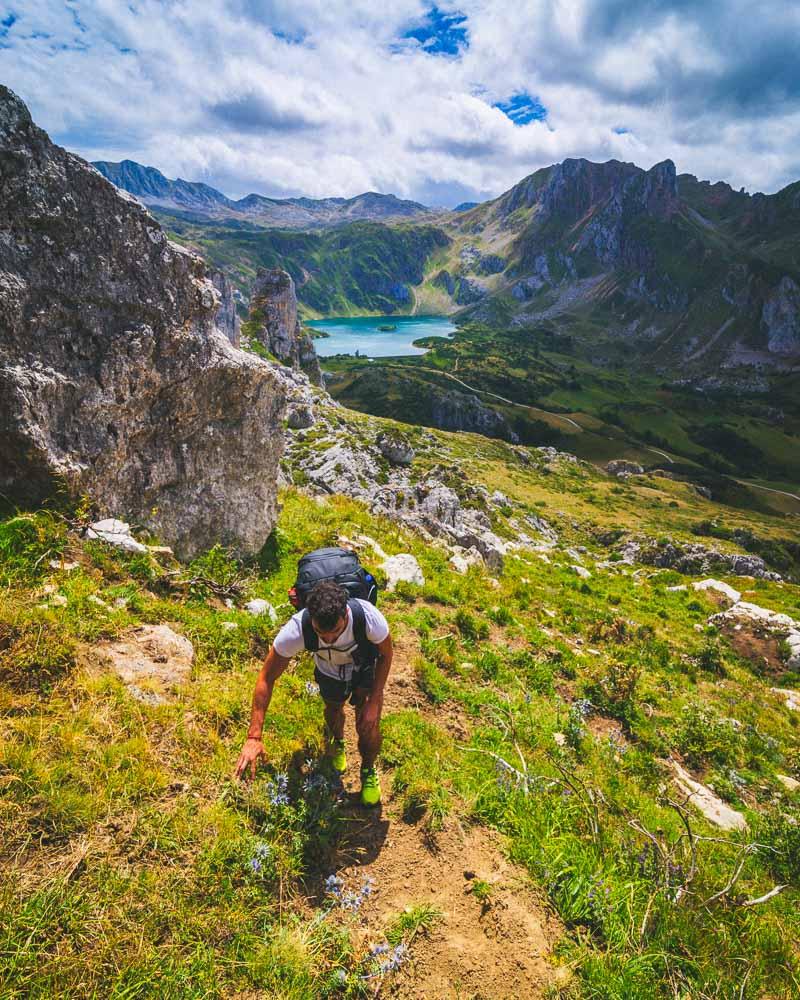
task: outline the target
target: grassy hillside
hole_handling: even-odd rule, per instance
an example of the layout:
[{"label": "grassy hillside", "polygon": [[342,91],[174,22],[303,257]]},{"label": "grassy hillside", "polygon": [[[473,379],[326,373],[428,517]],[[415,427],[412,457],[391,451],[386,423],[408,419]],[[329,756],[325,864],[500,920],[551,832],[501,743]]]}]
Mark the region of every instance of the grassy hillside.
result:
[{"label": "grassy hillside", "polygon": [[[778,644],[750,647],[706,623],[718,607],[710,593],[668,589],[690,581],[674,571],[616,563],[603,539],[611,528],[697,541],[699,531],[747,528],[765,542],[795,535],[785,517],[713,505],[683,483],[649,478],[620,482],[575,462],[521,463],[518,450],[474,436],[437,434],[431,442],[415,431],[420,476],[435,464],[448,471],[456,490],[476,481],[506,492],[509,505],[492,513],[494,531],[511,536],[513,516],[544,515],[562,536],[548,555],[520,549],[494,580],[482,568],[453,573],[446,552],[340,496],[313,500],[292,488],[284,493],[280,524],[260,560],[243,567],[218,549],[183,567],[162,554],[128,555],[78,537],[84,512],[17,514],[0,522],[0,984],[2,997],[328,997],[444,995],[435,976],[455,973],[458,959],[447,943],[461,939],[464,953],[483,956],[470,971],[459,965],[463,995],[637,998],[794,997],[800,988],[800,800],[777,776],[800,778],[798,718],[768,688],[799,686]],[[383,813],[365,813],[351,802],[352,770],[341,794],[322,760],[321,712],[305,657],[280,680],[266,730],[270,759],[252,786],[229,780],[246,729],[255,670],[278,625],[241,610],[248,597],[265,597],[288,615],[284,595],[303,551],[364,533],[391,553],[415,553],[427,583],[381,597],[399,647],[386,696]],[[141,623],[167,622],[190,639],[197,653],[190,682],[162,704],[137,697],[99,659],[97,646]],[[666,762],[672,756],[748,818],[749,830],[724,833],[704,821],[671,783]],[[747,599],[800,618],[800,589],[794,584],[729,578]],[[378,422],[336,412],[346,435],[374,437]],[[379,561],[366,546],[363,560],[381,576]],[[778,885],[787,887],[762,903],[746,906]],[[583,580],[571,567],[578,559],[592,574]]]},{"label": "grassy hillside", "polygon": [[236,221],[199,223],[177,213],[155,212],[172,239],[197,249],[208,260],[225,271],[241,291],[248,293],[259,267],[284,267],[295,281],[301,311],[306,317],[401,313],[411,311],[415,302],[411,288],[422,281],[428,257],[449,242],[441,229],[428,225],[387,225],[369,222],[352,223],[322,232],[304,232],[269,229]]},{"label": "grassy hillside", "polygon": [[421,423],[430,424],[430,389],[466,391],[452,376],[477,389],[483,403],[500,412],[525,444],[555,444],[597,463],[625,456],[649,466],[687,463],[714,476],[732,476],[750,479],[793,492],[800,477],[800,411],[797,404],[800,381],[796,374],[777,375],[735,395],[723,388],[702,391],[667,377],[630,373],[621,363],[600,369],[586,358],[573,339],[548,323],[524,332],[500,323],[492,326],[475,323],[461,324],[455,339],[431,339],[426,356],[371,361],[351,358],[325,359],[325,369],[340,376],[329,385],[333,395],[347,405],[382,416],[407,412]]}]

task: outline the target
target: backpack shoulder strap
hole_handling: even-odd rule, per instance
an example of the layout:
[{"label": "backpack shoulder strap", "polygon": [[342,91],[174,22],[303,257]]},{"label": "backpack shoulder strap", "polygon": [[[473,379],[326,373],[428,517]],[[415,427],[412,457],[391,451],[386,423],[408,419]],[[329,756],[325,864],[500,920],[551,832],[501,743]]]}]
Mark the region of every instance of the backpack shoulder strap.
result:
[{"label": "backpack shoulder strap", "polygon": [[364,608],[358,599],[349,599],[348,604],[352,618],[354,640],[358,646],[359,659],[363,665],[374,662],[377,654],[377,647],[367,638],[366,619]]},{"label": "backpack shoulder strap", "polygon": [[301,624],[305,648],[307,651],[316,652],[319,650],[319,638],[312,625],[309,611],[304,609],[301,619]]},{"label": "backpack shoulder strap", "polygon": [[363,607],[357,599],[349,599],[348,604],[352,618],[354,638],[360,649],[368,642],[366,634],[366,619]]}]

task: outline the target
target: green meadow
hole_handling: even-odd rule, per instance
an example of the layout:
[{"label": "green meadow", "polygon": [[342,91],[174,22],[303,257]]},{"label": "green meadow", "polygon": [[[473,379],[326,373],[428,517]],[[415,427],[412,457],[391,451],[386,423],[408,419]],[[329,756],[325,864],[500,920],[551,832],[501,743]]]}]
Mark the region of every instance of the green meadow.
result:
[{"label": "green meadow", "polygon": [[[240,609],[247,598],[265,597],[284,619],[297,558],[309,549],[366,533],[388,553],[411,552],[424,570],[425,586],[402,585],[379,601],[399,642],[395,670],[410,684],[402,703],[387,702],[381,763],[385,808],[401,828],[420,834],[420,858],[457,829],[487,832],[559,930],[534,995],[571,998],[791,998],[800,991],[800,797],[777,776],[800,778],[799,720],[769,688],[800,686],[778,647],[767,657],[750,655],[707,620],[719,608],[710,593],[668,589],[691,581],[677,572],[617,563],[605,537],[610,528],[709,543],[733,550],[732,529],[748,529],[795,580],[797,560],[782,544],[793,532],[785,514],[710,503],[686,483],[650,477],[619,482],[581,464],[556,461],[548,471],[521,463],[513,447],[474,436],[439,434],[420,454],[420,474],[445,458],[455,485],[472,481],[505,491],[511,507],[493,514],[494,530],[511,537],[510,517],[537,513],[560,532],[560,544],[546,556],[521,548],[493,579],[483,567],[455,574],[444,551],[343,497],[312,499],[296,488],[284,491],[279,525],[258,560],[243,564],[218,547],[183,567],[164,554],[129,555],[81,537],[85,508],[7,513],[0,526],[0,995],[7,998],[96,997],[354,997],[411,995],[415,972],[447,916],[422,897],[378,918],[342,906],[325,881],[342,869],[341,849],[354,823],[353,809],[335,788],[324,760],[319,698],[308,690],[312,666],[303,656],[279,682],[266,725],[268,759],[253,784],[235,784],[230,775],[247,728],[254,676],[278,625]],[[97,646],[136,625],[165,622],[192,640],[196,655],[190,683],[161,705],[140,700],[92,655]],[[748,821],[748,830],[722,831],[706,822],[671,781],[668,759],[675,758]],[[800,618],[798,584],[726,577],[750,601]],[[485,927],[498,918],[493,884],[477,880],[471,894]],[[384,969],[372,951],[379,944],[401,949],[402,967]],[[567,547],[581,547],[590,578],[576,576]],[[377,423],[354,414],[348,434],[373,435]]]}]

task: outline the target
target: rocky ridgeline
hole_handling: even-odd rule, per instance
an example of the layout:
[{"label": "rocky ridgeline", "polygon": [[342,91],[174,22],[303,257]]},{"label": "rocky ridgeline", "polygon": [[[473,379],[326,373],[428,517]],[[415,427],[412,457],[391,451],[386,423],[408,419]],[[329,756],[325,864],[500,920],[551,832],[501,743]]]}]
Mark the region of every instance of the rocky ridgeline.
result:
[{"label": "rocky ridgeline", "polygon": [[[464,573],[470,564],[486,564],[493,572],[500,572],[506,555],[521,549],[544,551],[553,548],[559,536],[545,520],[518,512],[519,517],[508,517],[512,502],[500,493],[492,494],[484,487],[453,476],[453,469],[437,464],[423,472],[414,467],[415,449],[403,434],[348,422],[344,411],[323,391],[313,386],[305,376],[293,372],[294,396],[290,397],[290,411],[304,414],[306,425],[288,436],[284,471],[288,479],[320,494],[341,494],[364,502],[371,511],[411,528],[429,540],[445,544],[451,553],[453,568]],[[576,461],[549,448],[535,451],[540,465],[550,467],[560,460]],[[435,448],[439,442],[432,433],[418,432],[427,447]],[[521,461],[530,465],[535,461],[527,450]],[[492,523],[502,510],[502,529]]]},{"label": "rocky ridgeline", "polygon": [[88,493],[101,514],[126,515],[160,535],[184,557],[222,541],[246,553],[260,549],[275,523],[278,461],[282,452],[285,393],[272,365],[235,348],[238,332],[229,284],[195,255],[169,241],[158,224],[138,202],[118,190],[82,159],[52,144],[14,93],[0,86],[0,492],[18,503],[39,504],[63,485],[73,495]]}]

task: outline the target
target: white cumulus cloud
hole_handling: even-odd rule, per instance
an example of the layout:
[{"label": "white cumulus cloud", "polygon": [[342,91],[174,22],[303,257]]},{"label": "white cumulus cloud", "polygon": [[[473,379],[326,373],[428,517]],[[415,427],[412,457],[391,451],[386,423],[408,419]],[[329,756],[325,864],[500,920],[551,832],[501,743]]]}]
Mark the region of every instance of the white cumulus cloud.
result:
[{"label": "white cumulus cloud", "polygon": [[[800,18],[797,7],[774,0],[712,0],[702,7],[679,0],[658,0],[634,6],[622,0],[443,0],[436,6],[421,0],[203,0],[132,0],[124,5],[112,0],[13,0],[0,8],[0,81],[18,92],[53,138],[89,159],[131,159],[160,168],[167,176],[206,181],[235,197],[254,191],[272,195],[351,196],[367,189],[389,192],[435,204],[495,196],[535,169],[570,156],[628,159],[647,167],[668,156],[680,170],[754,190],[774,191],[800,176],[800,76],[795,67]],[[493,104],[504,103],[524,94],[546,107],[546,118],[517,125]]]}]

